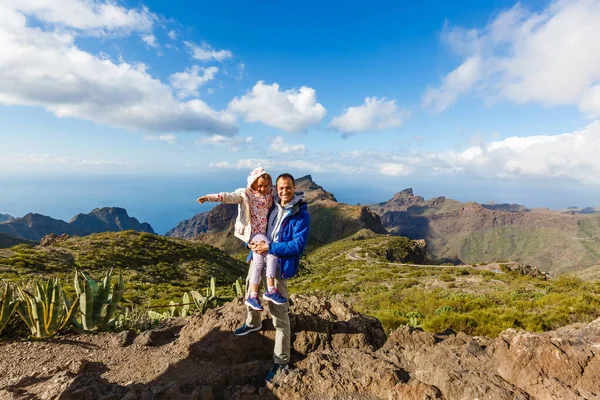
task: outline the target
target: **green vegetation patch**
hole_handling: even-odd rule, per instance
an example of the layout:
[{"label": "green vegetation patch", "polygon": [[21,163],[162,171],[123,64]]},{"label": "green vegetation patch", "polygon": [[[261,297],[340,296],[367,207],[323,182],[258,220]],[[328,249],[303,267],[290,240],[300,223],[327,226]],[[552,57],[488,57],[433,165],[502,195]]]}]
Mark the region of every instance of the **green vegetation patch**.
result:
[{"label": "green vegetation patch", "polygon": [[536,332],[552,330],[574,322],[588,322],[600,317],[600,282],[585,282],[575,277],[563,276],[550,281],[524,276],[515,272],[499,273],[467,267],[433,266],[404,266],[382,261],[381,252],[372,251],[372,256],[366,259],[350,260],[346,255],[356,246],[366,249],[378,241],[380,246],[386,247],[382,238],[370,238],[358,241],[348,238],[317,249],[302,261],[302,273],[291,282],[290,291],[297,293],[343,294],[349,298],[357,311],[379,318],[387,332],[401,325],[411,324],[432,332],[441,332],[448,328],[472,335],[482,335],[494,337],[507,328],[520,328]]},{"label": "green vegetation patch", "polygon": [[9,249],[0,249],[0,280],[16,282],[29,280],[33,278],[46,278],[58,276],[64,280],[65,291],[70,294],[74,293],[72,286],[72,276],[75,269],[85,272],[96,279],[100,278],[107,269],[114,268],[122,271],[126,284],[125,299],[138,304],[150,305],[167,304],[170,300],[179,301],[184,292],[208,287],[211,277],[215,277],[219,286],[229,287],[238,277],[247,275],[247,264],[230,257],[222,251],[207,244],[134,231],[100,233],[84,237],[72,237],[57,241],[46,247],[36,247],[22,243]]}]

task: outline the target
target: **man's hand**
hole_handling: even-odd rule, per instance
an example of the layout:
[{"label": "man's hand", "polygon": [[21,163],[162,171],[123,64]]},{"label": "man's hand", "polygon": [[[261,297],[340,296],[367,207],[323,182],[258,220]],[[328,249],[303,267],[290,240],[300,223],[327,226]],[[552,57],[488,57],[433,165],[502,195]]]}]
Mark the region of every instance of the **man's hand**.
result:
[{"label": "man's hand", "polygon": [[202,204],[207,201],[208,201],[207,196],[201,196],[203,197],[199,197],[197,200],[198,203]]},{"label": "man's hand", "polygon": [[262,255],[268,253],[269,247],[264,241],[262,241],[258,243],[251,242],[248,246],[252,251]]}]

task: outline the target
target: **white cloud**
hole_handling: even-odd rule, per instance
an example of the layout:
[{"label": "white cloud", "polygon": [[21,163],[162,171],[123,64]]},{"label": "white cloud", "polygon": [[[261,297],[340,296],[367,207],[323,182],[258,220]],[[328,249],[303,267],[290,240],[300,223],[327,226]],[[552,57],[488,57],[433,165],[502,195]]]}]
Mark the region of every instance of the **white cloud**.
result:
[{"label": "white cloud", "polygon": [[309,160],[307,159],[293,159],[288,158],[284,159],[242,159],[236,162],[221,161],[208,164],[210,168],[225,169],[233,169],[237,170],[244,169],[252,169],[258,166],[262,166],[268,170],[279,170],[280,172],[294,170],[300,171],[300,173],[340,173],[349,175],[364,172],[365,168],[361,166],[354,166],[340,163],[332,159]]},{"label": "white cloud", "polygon": [[564,105],[574,105],[590,117],[600,116],[600,53],[598,49],[600,33],[600,0],[555,0],[539,13],[530,13],[520,5],[498,15],[482,30],[468,30],[459,27],[447,29],[445,39],[465,60],[458,69],[450,73],[439,88],[430,88],[424,96],[423,104],[439,112],[452,104],[458,95],[476,89],[480,95],[490,98],[501,98],[520,103],[538,103],[549,106]]},{"label": "white cloud", "polygon": [[221,135],[211,135],[211,136],[197,140],[195,143],[198,144],[221,145],[228,145],[233,144],[248,143],[252,142],[253,138],[252,136],[244,137],[229,137]]},{"label": "white cloud", "polygon": [[380,163],[376,165],[379,169],[379,173],[383,175],[398,176],[407,176],[412,172],[410,168],[403,164],[393,163]]},{"label": "white cloud", "polygon": [[541,135],[525,137],[512,137],[471,146],[462,151],[426,152],[411,152],[404,154],[385,152],[352,151],[350,152],[302,155],[295,158],[292,154],[252,161],[247,159],[236,162],[224,162],[210,164],[215,168],[244,169],[255,165],[265,165],[282,169],[294,168],[301,171],[353,174],[364,174],[395,176],[453,176],[474,177],[489,179],[545,179],[559,178],[594,185],[600,185],[600,159],[597,155],[600,144],[600,121],[597,121],[580,130],[558,135]]},{"label": "white cloud", "polygon": [[242,159],[234,163],[231,163],[227,161],[223,161],[209,164],[209,168],[232,169],[249,169],[251,170],[259,166],[266,168],[268,168],[274,165],[274,163],[272,160],[262,159]]},{"label": "white cloud", "polygon": [[348,108],[344,110],[340,116],[335,116],[329,126],[347,134],[359,132],[388,129],[386,128],[400,127],[405,119],[410,115],[409,111],[399,109],[396,104],[395,100],[386,101],[385,98],[378,99],[377,97],[366,97],[363,105]]},{"label": "white cloud", "polygon": [[[137,9],[127,9],[113,1],[89,0],[38,0],[32,1],[10,0],[3,0],[1,8],[5,10],[0,10],[0,14],[4,14],[7,10],[11,13],[17,10],[26,15],[34,16],[40,20],[48,23],[87,31],[86,33],[94,35],[101,35],[118,33],[127,34],[133,31],[145,32],[150,31],[158,17],[144,7]],[[1,23],[6,24],[6,20]]]},{"label": "white cloud", "polygon": [[176,40],[177,36],[177,34],[174,30],[170,30],[167,34],[168,37],[172,40]]},{"label": "white cloud", "polygon": [[195,143],[201,145],[220,145],[229,146],[229,150],[233,152],[237,152],[246,148],[252,142],[253,138],[252,136],[245,137],[228,137],[221,135],[213,135],[208,137],[202,138],[196,141]]},{"label": "white cloud", "polygon": [[482,72],[481,58],[477,57],[470,57],[457,68],[446,76],[442,85],[438,88],[428,88],[423,97],[423,105],[431,109],[435,112],[440,112],[453,104],[458,96],[472,89],[481,76]]},{"label": "white cloud", "polygon": [[155,35],[151,34],[145,34],[141,36],[142,40],[143,41],[149,46],[154,48],[158,48],[159,46],[156,40],[156,39]]},{"label": "white cloud", "polygon": [[226,59],[234,57],[233,56],[230,50],[221,50],[217,51],[212,48],[208,43],[204,43],[200,46],[186,40],[184,43],[192,53],[192,58],[202,61],[209,61],[214,60],[220,62]]},{"label": "white cloud", "polygon": [[13,165],[18,164],[30,164],[53,165],[59,164],[62,165],[91,165],[136,166],[140,164],[132,162],[114,160],[96,159],[85,159],[74,157],[58,156],[47,154],[32,153],[34,154],[13,154],[2,158],[0,161]]},{"label": "white cloud", "polygon": [[2,15],[0,21],[0,104],[40,106],[60,117],[72,117],[85,119],[106,125],[134,130],[161,131],[191,131],[235,135],[238,130],[236,117],[228,112],[214,110],[200,100],[196,99],[181,103],[174,98],[171,88],[151,76],[143,64],[116,63],[104,57],[95,56],[79,49],[74,43],[75,35],[64,31],[45,31],[41,28],[27,26],[27,17],[19,12],[0,6]]},{"label": "white cloud", "polygon": [[[195,65],[190,69],[186,69],[185,72],[180,72],[172,74],[169,78],[172,87],[177,90],[178,96],[180,98],[184,98],[192,96],[199,96],[198,88],[207,82],[213,80],[215,75],[220,70],[216,67],[212,66],[213,67],[203,68]],[[202,72],[201,76],[198,75]]]},{"label": "white cloud", "polygon": [[281,129],[288,132],[303,132],[310,126],[318,124],[326,114],[326,110],[321,104],[317,102],[315,89],[303,86],[299,90],[293,89],[280,92],[278,83],[268,85],[259,80],[250,92],[243,96],[234,98],[229,104],[229,109],[241,115],[248,122],[258,122]]},{"label": "white cloud", "polygon": [[169,135],[150,135],[144,136],[144,140],[153,141],[163,141],[169,144],[174,144],[176,141],[176,136],[172,134],[167,134]]},{"label": "white cloud", "polygon": [[306,153],[306,148],[304,144],[290,145],[285,143],[282,136],[278,136],[273,139],[269,148],[270,151],[280,154],[297,153]]}]

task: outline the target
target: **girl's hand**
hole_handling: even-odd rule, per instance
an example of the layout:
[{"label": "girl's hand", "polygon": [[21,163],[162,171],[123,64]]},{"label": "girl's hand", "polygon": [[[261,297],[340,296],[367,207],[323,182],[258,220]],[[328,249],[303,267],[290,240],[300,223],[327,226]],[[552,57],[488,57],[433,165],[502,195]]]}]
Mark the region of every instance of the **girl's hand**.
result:
[{"label": "girl's hand", "polygon": [[199,197],[197,200],[198,203],[202,204],[207,201],[208,201],[207,196],[201,196],[203,197]]},{"label": "girl's hand", "polygon": [[254,252],[261,254],[265,254],[268,252],[269,248],[267,244],[263,241],[259,242],[261,243],[253,243],[249,244],[249,248]]}]

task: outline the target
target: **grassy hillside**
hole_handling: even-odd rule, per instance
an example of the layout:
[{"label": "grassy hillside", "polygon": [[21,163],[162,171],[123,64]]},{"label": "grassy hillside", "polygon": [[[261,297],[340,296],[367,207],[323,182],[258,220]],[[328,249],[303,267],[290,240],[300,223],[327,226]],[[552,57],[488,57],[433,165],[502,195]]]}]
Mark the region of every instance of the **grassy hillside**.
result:
[{"label": "grassy hillside", "polygon": [[44,247],[21,244],[8,249],[0,249],[0,279],[8,281],[24,281],[38,277],[60,276],[66,278],[64,282],[67,286],[71,284],[75,268],[86,272],[98,279],[111,267],[123,271],[126,282],[126,299],[139,304],[162,304],[169,300],[179,300],[183,292],[207,287],[211,276],[215,276],[218,285],[229,285],[240,276],[245,276],[247,272],[247,264],[230,257],[221,251],[207,244],[160,236],[154,234],[131,231],[124,231],[116,233],[107,232],[83,237],[69,237]]},{"label": "grassy hillside", "polygon": [[546,331],[575,322],[588,322],[600,316],[600,282],[586,282],[574,277],[563,276],[550,281],[528,277],[512,272],[495,273],[479,267],[421,266],[395,264],[389,263],[376,256],[355,260],[350,259],[349,254],[357,247],[377,246],[378,241],[384,246],[384,237],[374,237],[361,241],[350,238],[326,245],[310,253],[305,259],[301,274],[291,282],[290,288],[293,293],[323,293],[344,295],[352,301],[356,310],[377,317],[388,331],[402,324],[411,324],[421,326],[426,330],[439,332],[449,328],[470,334],[495,336],[507,328],[522,328],[532,331]]}]

